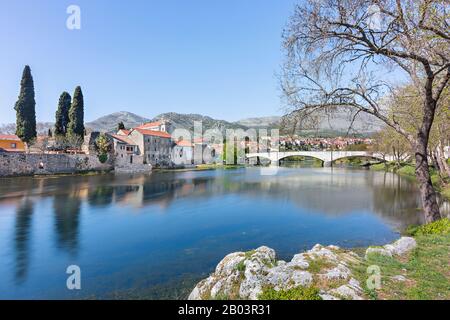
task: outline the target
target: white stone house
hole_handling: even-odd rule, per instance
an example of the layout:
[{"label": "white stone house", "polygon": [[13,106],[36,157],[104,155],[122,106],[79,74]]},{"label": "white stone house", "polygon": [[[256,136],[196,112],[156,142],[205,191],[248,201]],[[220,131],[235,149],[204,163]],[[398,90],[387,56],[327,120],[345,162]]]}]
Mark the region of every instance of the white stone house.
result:
[{"label": "white stone house", "polygon": [[148,123],[132,129],[128,132],[127,138],[131,140],[137,147],[137,154],[143,157],[144,163],[147,163],[157,167],[167,167],[172,166],[172,152],[173,142],[171,136],[168,132],[157,130],[158,129],[167,129],[167,123],[162,124],[159,122],[155,123]]},{"label": "white stone house", "polygon": [[180,166],[188,166],[193,165],[194,161],[194,147],[192,143],[186,140],[181,140],[177,142],[176,142],[172,150],[172,160],[175,165]]},{"label": "white stone house", "polygon": [[144,164],[143,158],[138,152],[138,148],[136,144],[127,136],[124,135],[110,134],[111,139],[112,137],[114,150],[116,165],[121,166],[126,166],[134,164]]}]

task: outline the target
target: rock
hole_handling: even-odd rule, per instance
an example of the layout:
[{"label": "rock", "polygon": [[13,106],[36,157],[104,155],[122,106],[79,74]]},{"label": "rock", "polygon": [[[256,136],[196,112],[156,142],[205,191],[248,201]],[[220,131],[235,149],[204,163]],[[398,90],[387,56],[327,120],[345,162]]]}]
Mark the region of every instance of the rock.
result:
[{"label": "rock", "polygon": [[296,254],[289,263],[291,266],[300,268],[301,269],[307,269],[309,266],[306,256],[304,253],[300,253],[302,254]]},{"label": "rock", "polygon": [[322,299],[323,300],[340,300],[340,299],[332,295],[325,293],[320,293],[319,295]]},{"label": "rock", "polygon": [[348,284],[349,284],[349,286],[353,288],[357,291],[361,293],[362,291],[363,293],[363,290],[360,285],[359,281],[355,280],[357,279],[351,278]]},{"label": "rock", "polygon": [[377,248],[369,247],[366,251],[366,256],[365,254],[366,261],[369,254],[376,253],[382,255],[389,256],[391,257],[395,255],[400,256],[405,254],[409,252],[415,248],[417,244],[414,238],[408,237],[401,237],[400,239],[391,244],[387,244],[381,248]]},{"label": "rock", "polygon": [[328,280],[346,279],[350,277],[351,273],[350,269],[346,266],[341,263],[337,265],[339,266],[333,268],[329,270],[325,273],[320,275]]},{"label": "rock", "polygon": [[407,280],[406,277],[405,277],[401,275],[395,275],[397,276],[393,276],[392,279],[396,281],[403,282]]},{"label": "rock", "polygon": [[401,237],[400,239],[395,242],[391,245],[386,245],[385,248],[395,255],[403,255],[409,252],[415,248],[416,248],[417,244],[414,238],[410,237]]},{"label": "rock", "polygon": [[320,245],[315,245],[311,250],[307,251],[308,256],[313,259],[321,259],[332,262],[337,262],[337,256],[329,247],[327,248],[323,247]]},{"label": "rock", "polygon": [[376,248],[370,247],[366,250],[365,255],[365,259],[367,260],[369,255],[372,254],[377,254],[392,257],[392,253],[390,251],[383,248]]},{"label": "rock", "polygon": [[229,254],[222,259],[217,266],[215,272],[215,274],[222,276],[227,276],[232,274],[236,269],[239,263],[243,261],[245,258],[245,253],[241,252],[235,252],[237,253],[233,253]]},{"label": "rock", "polygon": [[264,279],[269,271],[269,268],[273,267],[276,263],[276,255],[274,250],[265,246],[257,248],[254,253],[244,261],[245,269],[244,275],[244,279],[241,283],[240,287],[239,292],[240,297],[247,299],[256,300],[258,296],[261,292],[266,280]]},{"label": "rock", "polygon": [[192,290],[192,291],[189,296],[188,299],[189,300],[201,300],[201,297],[198,285]]},{"label": "rock", "polygon": [[357,300],[363,300],[363,299],[360,295],[361,293],[356,289],[352,286],[348,285],[343,285],[339,287],[340,288],[329,290],[329,294],[338,296],[346,299]]},{"label": "rock", "polygon": [[311,273],[297,269],[289,264],[278,266],[270,269],[266,277],[266,284],[270,285],[276,290],[287,290],[299,286],[308,286],[312,283],[313,279]]},{"label": "rock", "polygon": [[[361,259],[355,252],[343,250],[336,246],[324,247],[318,243],[311,250],[301,253],[295,254],[289,262],[277,260],[275,251],[269,247],[263,246],[248,252],[237,252],[227,255],[220,261],[212,275],[198,283],[189,296],[189,300],[195,300],[213,298],[224,296],[237,299],[247,299],[256,300],[265,288],[271,288],[277,291],[284,290],[289,290],[300,286],[307,287],[314,284],[320,291],[319,296],[325,300],[335,300],[346,299],[359,300],[364,299],[364,292],[360,284],[354,277],[351,270],[352,265],[363,263]],[[366,260],[369,254],[379,254],[391,257],[404,254],[417,247],[414,238],[403,237],[393,243],[380,247],[374,247],[366,249]],[[396,281],[408,281],[403,275],[398,275],[391,278]],[[341,286],[335,288],[336,284]]]}]

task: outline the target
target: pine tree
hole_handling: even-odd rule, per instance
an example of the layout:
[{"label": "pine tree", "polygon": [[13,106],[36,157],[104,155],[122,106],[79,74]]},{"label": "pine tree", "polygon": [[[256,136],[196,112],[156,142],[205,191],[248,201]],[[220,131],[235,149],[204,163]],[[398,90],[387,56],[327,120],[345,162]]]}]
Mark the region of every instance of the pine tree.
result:
[{"label": "pine tree", "polygon": [[55,135],[58,136],[65,136],[67,133],[67,129],[69,121],[69,111],[71,104],[71,97],[69,93],[65,92],[63,92],[60,96],[58,104],[58,108],[55,115]]},{"label": "pine tree", "polygon": [[85,129],[84,126],[84,103],[82,91],[80,86],[77,86],[74,93],[73,100],[71,106],[69,110],[69,123],[67,129],[67,134],[69,137],[73,137],[77,136],[81,138],[84,136]]},{"label": "pine tree", "polygon": [[24,67],[21,83],[21,87],[19,96],[14,108],[16,111],[16,134],[23,142],[29,143],[36,138],[37,134],[36,129],[35,96],[33,77],[32,77],[30,68],[28,65]]},{"label": "pine tree", "polygon": [[124,124],[122,120],[121,122],[118,123],[118,130],[122,130],[126,129]]}]

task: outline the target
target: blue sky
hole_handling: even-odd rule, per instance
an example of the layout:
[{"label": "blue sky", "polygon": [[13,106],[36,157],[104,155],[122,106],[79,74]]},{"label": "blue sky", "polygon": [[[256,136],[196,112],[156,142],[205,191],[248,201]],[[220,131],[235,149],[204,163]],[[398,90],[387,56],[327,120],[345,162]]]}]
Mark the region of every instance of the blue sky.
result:
[{"label": "blue sky", "polygon": [[[59,94],[65,90],[72,94],[76,85],[81,85],[85,96],[85,117],[87,121],[115,111],[127,110],[149,118],[164,112],[199,113],[226,120],[235,120],[247,117],[280,114],[280,94],[276,77],[283,56],[281,48],[281,35],[296,2],[292,0],[113,0],[46,0],[37,1],[31,0],[0,0],[0,123],[15,122],[14,104],[17,98],[22,70],[25,64],[31,65],[35,83],[38,121],[53,121]],[[78,5],[81,9],[81,30],[66,29],[67,7],[72,4]]]}]

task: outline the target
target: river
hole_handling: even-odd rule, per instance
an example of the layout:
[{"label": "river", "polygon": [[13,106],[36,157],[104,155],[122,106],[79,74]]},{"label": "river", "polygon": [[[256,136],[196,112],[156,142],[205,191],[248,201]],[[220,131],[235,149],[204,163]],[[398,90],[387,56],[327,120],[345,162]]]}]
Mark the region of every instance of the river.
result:
[{"label": "river", "polygon": [[[0,299],[35,298],[79,299],[102,298],[125,299],[129,298],[170,299],[185,298],[197,281],[207,276],[224,256],[231,252],[248,250],[264,245],[274,248],[282,259],[290,259],[293,254],[310,248],[316,243],[337,245],[348,248],[384,244],[398,238],[400,231],[408,225],[421,223],[420,200],[415,182],[391,173],[335,168],[281,168],[273,175],[262,174],[259,168],[244,168],[229,170],[155,172],[147,176],[122,176],[108,175],[10,178],[0,180]],[[70,265],[78,265],[81,271],[81,290],[68,290],[66,286],[66,268]]]}]

